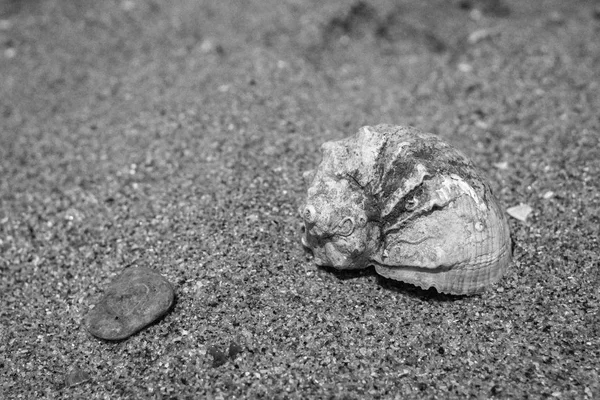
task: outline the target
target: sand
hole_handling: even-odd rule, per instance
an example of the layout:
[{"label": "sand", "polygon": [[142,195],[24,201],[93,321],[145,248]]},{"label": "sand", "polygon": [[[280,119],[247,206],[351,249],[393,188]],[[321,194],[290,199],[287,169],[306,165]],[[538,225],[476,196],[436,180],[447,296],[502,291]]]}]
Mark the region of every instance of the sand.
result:
[{"label": "sand", "polygon": [[[312,1],[292,0],[238,1],[113,1],[3,0],[0,9],[0,397],[8,399],[58,398],[71,399],[232,399],[408,399],[523,398],[591,399],[600,397],[600,263],[598,238],[600,225],[600,10],[594,1]],[[360,126],[380,123],[409,125],[437,134],[469,156],[484,172],[504,209],[524,203],[533,209],[525,221],[509,218],[515,247],[513,264],[501,282],[479,296],[452,297],[379,278],[372,270],[344,274],[316,267],[300,243],[300,219],[296,211],[304,194],[302,172],[318,164],[320,143],[353,134]],[[176,305],[163,319],[122,342],[106,342],[89,335],[82,323],[111,280],[127,266],[152,267],[175,286]]]}]

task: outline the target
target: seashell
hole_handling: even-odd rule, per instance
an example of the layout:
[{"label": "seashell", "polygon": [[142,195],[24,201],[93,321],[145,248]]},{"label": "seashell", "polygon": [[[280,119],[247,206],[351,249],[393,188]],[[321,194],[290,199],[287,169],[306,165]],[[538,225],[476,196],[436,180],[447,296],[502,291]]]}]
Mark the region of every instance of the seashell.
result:
[{"label": "seashell", "polygon": [[322,146],[322,161],[316,170],[304,172],[304,177],[309,186],[306,199],[299,210],[306,229],[302,239],[303,246],[312,249],[316,264],[341,269],[358,269],[372,266],[382,276],[416,285],[424,289],[434,287],[440,292],[451,294],[470,294],[479,292],[500,279],[511,261],[511,243],[508,224],[489,187],[472,163],[460,152],[433,135],[408,127],[380,125],[361,128],[357,134],[338,141],[325,142]]}]

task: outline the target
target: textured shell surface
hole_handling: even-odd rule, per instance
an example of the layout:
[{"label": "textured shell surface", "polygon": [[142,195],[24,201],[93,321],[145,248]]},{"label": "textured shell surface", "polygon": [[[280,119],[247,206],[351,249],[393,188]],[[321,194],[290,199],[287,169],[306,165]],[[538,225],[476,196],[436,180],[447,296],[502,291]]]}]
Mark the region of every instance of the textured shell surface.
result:
[{"label": "textured shell surface", "polygon": [[357,269],[374,266],[377,273],[385,277],[416,285],[424,289],[434,287],[440,292],[452,294],[470,294],[480,292],[501,278],[511,261],[511,241],[507,221],[488,185],[474,166],[463,154],[432,134],[422,132],[414,128],[386,125],[362,127],[357,134],[338,141],[325,142],[322,146],[322,160],[316,170],[304,172],[304,177],[309,186],[304,204],[299,209],[305,228],[302,244],[312,250],[316,264],[341,269]]}]

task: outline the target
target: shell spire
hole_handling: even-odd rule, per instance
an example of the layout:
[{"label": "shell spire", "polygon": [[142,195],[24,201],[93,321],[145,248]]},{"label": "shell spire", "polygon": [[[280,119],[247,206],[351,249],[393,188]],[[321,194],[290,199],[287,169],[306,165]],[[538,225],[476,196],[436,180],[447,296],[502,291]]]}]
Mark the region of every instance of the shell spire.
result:
[{"label": "shell spire", "polygon": [[440,292],[455,294],[468,294],[480,292],[501,278],[511,261],[511,242],[507,221],[488,185],[474,166],[464,155],[435,136],[412,128],[387,125],[361,128],[357,134],[338,141],[327,142],[322,145],[323,158],[317,169],[304,175],[310,182],[305,202],[299,209],[305,224],[304,245],[312,250],[317,264],[343,269],[365,268],[372,265],[380,275],[426,288],[434,287]]}]

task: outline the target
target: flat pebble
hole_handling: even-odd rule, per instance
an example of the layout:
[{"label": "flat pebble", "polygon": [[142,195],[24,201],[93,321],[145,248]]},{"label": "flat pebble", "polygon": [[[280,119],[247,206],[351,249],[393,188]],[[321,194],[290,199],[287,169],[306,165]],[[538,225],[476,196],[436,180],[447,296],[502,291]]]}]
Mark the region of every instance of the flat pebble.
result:
[{"label": "flat pebble", "polygon": [[130,267],[113,280],[107,289],[105,295],[93,309],[87,315],[84,323],[88,331],[93,335],[99,338],[109,340],[118,340],[126,338],[147,326],[165,314],[173,304],[174,298],[174,291],[170,283],[160,274],[152,270],[141,267]]},{"label": "flat pebble", "polygon": [[90,381],[91,378],[88,372],[81,369],[75,366],[66,376],[65,380],[65,384],[67,387],[71,387]]},{"label": "flat pebble", "polygon": [[514,218],[524,222],[526,220],[533,210],[529,205],[521,203],[517,206],[511,207],[506,210],[509,215]]}]

